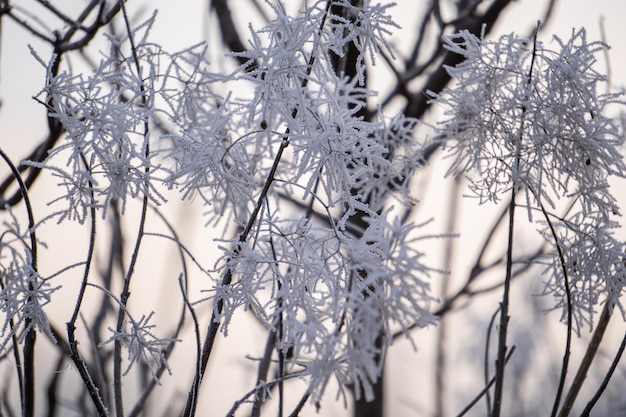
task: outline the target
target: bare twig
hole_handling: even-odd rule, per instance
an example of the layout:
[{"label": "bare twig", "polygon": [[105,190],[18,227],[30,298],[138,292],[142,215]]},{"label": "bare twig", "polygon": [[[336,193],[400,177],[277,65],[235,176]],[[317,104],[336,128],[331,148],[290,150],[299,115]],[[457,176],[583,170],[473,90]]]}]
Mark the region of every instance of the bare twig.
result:
[{"label": "bare twig", "polygon": [[304,407],[310,396],[310,392],[308,390],[302,397],[292,412],[289,416],[290,417],[298,417],[300,412]]},{"label": "bare twig", "polygon": [[[82,305],[84,296],[86,289],[95,247],[96,227],[96,212],[95,205],[92,204],[90,210],[90,234],[89,243],[83,276],[73,313],[66,325],[69,348],[69,355],[75,365],[97,411],[100,416],[104,416],[108,415],[108,411],[104,403],[99,389],[93,380],[83,359],[78,350],[78,342],[75,336],[76,324]],[[90,179],[89,184],[91,202],[93,203],[94,199],[93,190],[93,185]],[[83,157],[83,162],[87,168],[87,162]]]},{"label": "bare twig", "polygon": [[587,373],[596,354],[609,322],[611,316],[610,312],[609,301],[607,301],[603,309],[593,334],[577,372],[573,379],[572,384],[564,400],[563,405],[557,417],[568,417],[581,388],[586,378]]},{"label": "bare twig", "polygon": [[165,361],[156,371],[156,378],[151,378],[135,404],[128,417],[136,417],[145,411],[145,403],[156,386],[158,380],[167,368],[165,364],[172,353],[176,344],[179,335],[185,324],[185,311],[188,309],[192,317],[197,343],[197,361],[199,357],[200,345],[200,337],[197,317],[187,295],[187,282],[188,272],[187,263],[185,257],[186,250],[182,246],[180,238],[172,225],[158,209],[153,207],[154,211],[167,227],[172,236],[172,240],[176,242],[182,270],[178,280],[179,286],[183,299],[182,311],[175,330],[170,338],[171,341],[163,353]]},{"label": "bare twig", "polygon": [[[148,199],[147,191],[142,198],[141,211],[137,236],[127,272],[124,278],[123,285],[120,296],[121,307],[118,311],[116,326],[116,331],[121,332],[123,327],[124,321],[126,315],[125,310],[130,294],[130,284],[131,280],[139,254],[139,252],[144,235],[144,229],[147,215]],[[113,376],[115,407],[117,416],[124,416],[123,401],[121,377],[122,377],[121,366],[121,341],[115,338],[114,345],[114,369]],[[133,31],[131,30],[129,18],[125,6],[124,0],[119,0],[130,44],[139,83],[142,103],[144,107],[147,105],[147,93],[143,81],[142,72],[137,53],[137,49],[134,40]],[[144,120],[144,137],[148,137],[149,133],[149,125],[146,117]],[[144,153],[147,158],[150,152],[150,148],[148,143],[146,143]],[[145,172],[149,172],[149,166],[145,166]]]},{"label": "bare twig", "polygon": [[[188,417],[194,415],[195,411],[195,399],[204,375],[220,325],[220,321],[216,318],[222,313],[224,306],[224,300],[218,298],[210,320],[209,327],[202,349],[201,362],[200,369],[196,373],[190,389],[183,413],[183,417]],[[250,232],[257,221],[257,217],[266,199],[275,177],[276,172],[285,150],[289,144],[290,131],[288,127],[284,134],[280,145],[251,215],[238,240],[241,244],[246,241]],[[225,273],[219,285],[224,286],[230,285],[233,277],[230,267]],[[307,66],[307,76],[311,73],[316,58],[314,53],[311,53]],[[329,0],[326,13],[320,23],[320,32],[325,24],[327,12],[331,2]],[[308,81],[308,77],[304,77],[301,83],[301,88],[306,88]],[[292,118],[296,117],[298,113],[298,108],[294,108],[292,112]]]},{"label": "bare twig", "polygon": [[620,360],[626,346],[626,333],[620,345],[608,372],[605,377],[593,398],[589,401],[582,414],[581,413],[581,417],[588,417],[591,411],[605,390]]},{"label": "bare twig", "polygon": [[[496,362],[496,378],[494,392],[494,405],[491,416],[496,417],[500,416],[502,403],[504,380],[507,336],[509,319],[509,302],[513,260],[513,241],[515,220],[516,196],[518,184],[515,177],[513,183],[511,190],[511,199],[509,207],[508,239],[507,246],[507,250],[506,273],[504,283],[504,287],[501,304],[500,323],[498,346],[498,350]],[[521,150],[524,131],[524,126],[526,115],[526,107],[522,105],[520,120],[520,125],[519,136],[516,143],[514,172],[518,171],[521,159]],[[533,47],[531,60],[527,78],[527,84],[530,89],[532,79],[537,49],[537,33],[539,26],[537,24],[537,30],[533,38]]]},{"label": "bare twig", "polygon": [[566,344],[562,361],[561,372],[559,383],[555,397],[551,416],[555,417],[558,409],[566,378],[571,350],[572,330],[572,301],[571,292],[565,258],[554,226],[542,203],[540,205],[541,210],[548,225],[555,243],[564,280],[563,285],[565,289],[567,304],[567,321]]},{"label": "bare twig", "polygon": [[[461,417],[464,415],[481,399],[483,395],[487,394],[489,390],[496,380],[495,375],[486,385],[476,397],[456,416]],[[507,355],[505,359],[505,365],[515,351],[515,346],[512,346]]]},{"label": "bare twig", "polygon": [[[269,330],[265,346],[263,357],[260,359],[257,372],[257,378],[255,386],[261,386],[267,379],[272,355],[276,345],[276,331],[272,330]],[[264,398],[260,395],[256,395],[254,399],[250,417],[259,417],[261,412],[261,407],[264,402]]]},{"label": "bare twig", "polygon": [[[33,417],[35,412],[35,392],[34,388],[35,380],[35,353],[36,331],[31,318],[26,318],[25,323],[26,335],[24,340],[23,357],[23,383],[21,387],[23,394],[22,413],[24,417]],[[38,247],[35,229],[35,222],[31,202],[28,195],[28,191],[17,169],[8,156],[0,148],[0,156],[9,167],[19,186],[20,192],[24,201],[28,219],[28,231],[30,238],[30,266],[33,271],[38,271],[38,255]],[[28,287],[29,291],[34,292],[34,287],[32,282],[28,282]],[[30,294],[26,302],[29,304],[34,303]]]},{"label": "bare twig", "polygon": [[[489,361],[490,363],[489,355],[490,349],[491,335],[495,322],[497,315],[500,312],[499,307],[494,313],[491,318],[488,327],[487,331],[485,347],[484,366],[484,381],[486,385],[489,383]],[[487,415],[490,415],[492,411],[492,404],[489,392],[489,389],[485,393]]]}]

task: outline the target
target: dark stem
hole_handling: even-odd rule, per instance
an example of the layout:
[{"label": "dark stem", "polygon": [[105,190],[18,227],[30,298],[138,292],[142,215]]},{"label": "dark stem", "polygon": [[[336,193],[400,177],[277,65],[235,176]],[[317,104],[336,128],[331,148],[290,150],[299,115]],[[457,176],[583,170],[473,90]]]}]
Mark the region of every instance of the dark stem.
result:
[{"label": "dark stem", "polygon": [[[182,267],[182,271],[178,280],[183,300],[182,310],[175,330],[170,338],[172,340],[163,353],[165,362],[168,360],[174,349],[177,344],[177,339],[185,324],[185,313],[188,308],[194,323],[194,328],[197,344],[197,354],[196,358],[199,358],[200,342],[199,330],[197,317],[190,302],[186,293],[188,285],[186,278],[188,275],[188,270],[185,258],[185,251],[182,246],[181,241],[173,226],[158,209],[153,207],[153,209],[157,215],[163,222],[171,234],[173,241],[177,243],[177,247]],[[128,417],[136,417],[145,411],[145,404],[156,386],[161,376],[167,368],[164,362],[156,372],[156,378],[151,378],[142,392],[134,407],[128,415]]]},{"label": "dark stem", "polygon": [[589,343],[587,349],[576,374],[574,378],[571,386],[564,400],[563,405],[557,417],[568,417],[571,410],[582,386],[586,378],[587,373],[596,354],[609,322],[611,316],[609,306],[609,302],[607,301],[603,309],[595,330]]},{"label": "dark stem", "polygon": [[[509,308],[510,286],[512,274],[513,256],[514,219],[516,203],[517,181],[517,174],[520,166],[521,158],[521,150],[523,137],[526,112],[526,108],[523,103],[521,110],[519,136],[517,140],[515,154],[515,164],[513,168],[512,178],[511,199],[509,206],[508,239],[507,245],[506,272],[502,300],[500,306],[500,325],[498,345],[498,350],[496,362],[496,376],[494,394],[494,407],[491,417],[500,417],[502,403],[507,345],[506,347],[509,318]],[[527,78],[527,85],[530,90],[537,49],[537,35],[539,28],[538,24],[533,39],[532,57]],[[527,93],[529,97],[531,93]]]},{"label": "dark stem", "polygon": [[289,416],[290,417],[298,417],[300,412],[304,407],[310,396],[310,392],[307,391],[300,400],[293,411]]},{"label": "dark stem", "polygon": [[[509,209],[508,236],[506,262],[506,272],[502,299],[500,305],[500,323],[496,364],[496,368],[494,398],[493,410],[491,416],[494,417],[499,417],[501,409],[503,392],[505,364],[506,360],[507,348],[506,344],[509,318],[509,299],[510,285],[512,273],[513,255],[514,217],[516,204],[515,203],[516,192],[514,184],[511,194],[512,194]],[[519,161],[519,152],[517,158]]]},{"label": "dark stem", "polygon": [[[257,373],[257,378],[255,386],[258,387],[262,385],[267,379],[272,356],[276,345],[276,331],[270,330],[268,333],[263,356],[259,362]],[[250,417],[260,417],[261,409],[264,401],[262,395],[256,395],[254,399],[251,414],[250,412]]]},{"label": "dark stem", "polygon": [[[461,417],[471,410],[476,403],[482,398],[482,396],[486,395],[491,387],[494,383],[496,379],[495,375],[494,377],[489,380],[489,381],[477,396],[456,416]],[[515,346],[512,346],[507,355],[505,359],[505,364],[510,358],[515,350]]]},{"label": "dark stem", "polygon": [[[224,304],[224,299],[218,299],[212,314],[207,334],[202,349],[200,367],[194,378],[187,400],[183,414],[184,417],[188,417],[195,414],[196,397],[206,369],[219,328],[220,322],[217,317],[223,312]],[[282,141],[273,163],[272,167],[249,220],[239,238],[240,243],[245,242],[256,221],[258,214],[273,181],[276,171],[285,149],[289,144],[287,136]],[[232,272],[230,268],[225,272],[219,286],[228,286],[232,281]]]},{"label": "dark stem", "polygon": [[[96,211],[94,202],[93,187],[91,180],[89,180],[90,196],[91,201],[90,216],[90,232],[89,245],[82,279],[74,310],[70,319],[66,324],[66,328],[68,337],[69,353],[70,358],[76,367],[80,376],[86,387],[90,397],[95,406],[99,416],[107,416],[108,412],[104,403],[99,389],[94,382],[83,359],[78,350],[78,343],[75,336],[76,324],[83,301],[95,247],[96,227]],[[83,156],[83,162],[87,167],[87,162]]]},{"label": "dark stem", "polygon": [[540,208],[549,227],[556,246],[560,264],[563,274],[564,283],[563,284],[565,288],[567,305],[567,321],[566,344],[562,362],[560,379],[552,410],[551,416],[555,417],[557,413],[565,383],[571,351],[572,329],[572,304],[571,293],[564,254],[559,243],[559,240],[552,222],[549,217],[547,212],[542,204],[540,204]]},{"label": "dark stem", "polygon": [[[195,415],[196,400],[197,396],[219,328],[221,322],[216,318],[223,312],[224,304],[223,299],[218,299],[211,317],[206,337],[202,349],[200,366],[195,375],[187,399],[183,413],[183,417],[189,417]],[[288,127],[284,134],[279,148],[254,208],[247,223],[239,237],[239,242],[244,243],[256,222],[261,208],[273,183],[277,169],[285,149],[289,146],[289,141],[290,131]],[[307,77],[302,78],[301,87],[303,89],[307,86],[308,80],[315,62],[315,53],[312,53],[307,64]],[[232,281],[232,271],[228,268],[220,282],[220,286],[228,286]],[[331,2],[329,1],[327,5],[326,11],[320,23],[320,32],[325,24]],[[295,119],[298,113],[298,108],[294,108],[291,115]]]},{"label": "dark stem", "polygon": [[52,376],[49,383],[46,391],[47,403],[47,413],[46,417],[55,417],[57,414],[57,404],[59,396],[59,390],[61,378],[65,360],[66,359],[64,355],[60,355],[54,367],[55,371]]},{"label": "dark stem", "polygon": [[[134,249],[132,253],[130,263],[126,274],[124,278],[123,285],[120,296],[120,301],[121,305],[118,311],[116,326],[116,332],[122,332],[125,316],[125,312],[128,300],[130,296],[130,284],[131,280],[139,254],[139,251],[144,234],[144,229],[147,215],[148,197],[147,191],[143,194],[141,212],[138,231]],[[117,417],[124,417],[122,386],[122,356],[122,348],[120,338],[116,338],[114,343],[113,374],[114,394],[116,413]],[[147,104],[146,92],[133,35],[124,1],[119,0],[128,36],[140,86],[141,99],[144,108]],[[144,137],[147,138],[149,133],[149,127],[147,118],[144,118]],[[144,153],[146,157],[149,155],[150,149],[146,143]],[[149,166],[145,166],[146,175],[149,171]]]},{"label": "dark stem", "polygon": [[614,359],[608,372],[596,393],[593,397],[589,402],[580,417],[589,417],[590,412],[597,402],[603,393],[607,386],[620,360],[626,346],[626,333],[619,347]]},{"label": "dark stem", "polygon": [[[489,381],[489,356],[490,351],[491,335],[499,309],[494,312],[491,318],[489,323],[487,332],[486,341],[484,361],[484,379],[486,385]],[[486,405],[487,411],[487,415],[490,415],[492,410],[492,405],[490,395],[488,389],[485,393]]]},{"label": "dark stem", "polygon": [[[35,380],[35,353],[36,331],[31,318],[25,319],[25,326],[27,333],[24,341],[23,356],[22,393],[22,409],[23,417],[33,417],[35,410],[35,392],[34,388]],[[21,178],[19,172],[8,156],[0,148],[0,156],[9,167],[19,186],[20,192],[24,201],[28,219],[28,231],[30,238],[30,264],[31,270],[34,272],[38,270],[37,261],[38,261],[37,242],[34,217],[32,207],[27,188]],[[28,287],[29,291],[34,292],[34,287],[32,282],[28,282]],[[30,305],[33,301],[30,295],[25,302]]]}]

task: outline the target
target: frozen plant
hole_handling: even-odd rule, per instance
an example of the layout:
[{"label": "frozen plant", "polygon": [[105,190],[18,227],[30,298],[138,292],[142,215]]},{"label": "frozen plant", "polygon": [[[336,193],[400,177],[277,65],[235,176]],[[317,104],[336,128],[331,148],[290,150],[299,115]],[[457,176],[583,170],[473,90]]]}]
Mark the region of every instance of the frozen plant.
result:
[{"label": "frozen plant", "polygon": [[[464,57],[464,62],[449,70],[455,84],[435,96],[435,101],[444,107],[446,118],[438,126],[438,137],[452,162],[448,172],[466,176],[470,182],[469,188],[481,203],[488,201],[498,202],[504,195],[510,194],[508,233],[507,269],[502,300],[496,385],[493,417],[500,413],[506,344],[510,282],[512,276],[515,206],[525,205],[531,222],[535,219],[546,242],[553,247],[547,259],[545,294],[553,295],[568,327],[568,334],[586,324],[592,326],[596,306],[604,303],[609,312],[617,305],[624,312],[620,302],[626,282],[623,265],[625,257],[624,246],[613,237],[620,212],[608,181],[613,176],[624,177],[626,170],[621,152],[624,137],[615,120],[606,115],[611,105],[623,105],[620,93],[603,93],[606,77],[595,71],[596,54],[608,47],[604,43],[587,41],[586,31],[580,28],[567,42],[555,36],[551,46],[536,39],[523,39],[511,33],[491,42],[464,31],[444,38],[444,47]],[[566,376],[570,342],[569,335],[561,379]],[[554,413],[559,408],[560,387],[554,405]],[[518,202],[518,193],[526,196],[524,203]]]},{"label": "frozen plant", "polygon": [[[615,120],[606,115],[610,104],[622,105],[620,93],[602,93],[607,78],[595,70],[596,54],[602,52],[607,46],[599,42],[588,42],[585,30],[580,29],[566,42],[554,37],[555,50],[542,42],[520,38],[512,34],[493,41],[485,41],[465,31],[445,38],[446,48],[465,57],[463,63],[450,70],[456,85],[443,91],[435,100],[446,109],[447,119],[440,123],[438,137],[452,162],[448,172],[467,176],[470,181],[470,191],[482,201],[498,201],[512,189],[526,195],[526,207],[531,218],[540,217],[542,232],[548,243],[562,250],[571,275],[587,281],[580,285],[573,281],[568,284],[573,300],[572,307],[578,323],[590,323],[591,306],[605,301],[619,306],[621,289],[616,291],[616,282],[624,282],[609,265],[622,263],[623,254],[619,244],[613,240],[613,230],[619,226],[614,219],[621,213],[609,186],[610,176],[623,177],[626,172],[621,151],[624,137]],[[565,280],[558,279],[547,288],[559,299],[565,297]],[[550,282],[553,275],[564,276],[556,249],[553,256],[554,268],[547,273]],[[584,257],[574,252],[590,245],[596,251],[609,250],[606,254]],[[566,201],[566,210],[562,215],[555,211],[560,200]],[[557,230],[557,236],[551,235],[550,224]],[[565,302],[559,302],[559,306],[567,308]],[[590,263],[582,266],[583,258]]]},{"label": "frozen plant", "polygon": [[[584,30],[574,31],[570,40],[523,39],[512,34],[491,41],[487,32],[509,1],[458,2],[456,9],[437,1],[428,3],[407,56],[387,38],[399,28],[392,16],[394,5],[366,0],[308,0],[294,13],[282,1],[251,2],[257,11],[243,42],[226,0],[209,1],[229,54],[214,54],[215,42],[201,42],[172,53],[153,41],[156,13],[138,26],[126,6],[135,2],[91,0],[77,20],[45,0],[35,1],[67,27],[49,35],[30,14],[24,15],[7,0],[0,11],[52,47],[50,58],[32,48],[46,78],[36,98],[47,117],[49,135],[17,168],[5,157],[12,174],[0,186],[0,202],[7,211],[24,200],[28,217],[26,232],[15,218],[0,236],[0,313],[3,319],[1,353],[16,365],[23,416],[35,416],[35,334],[42,334],[59,359],[49,385],[50,413],[66,413],[65,403],[85,414],[128,416],[154,413],[161,397],[168,401],[167,415],[205,415],[217,396],[232,403],[227,415],[275,413],[297,415],[306,407],[319,407],[328,397],[345,406],[352,399],[356,416],[383,414],[385,361],[396,338],[405,336],[415,350],[426,344],[415,329],[444,324],[447,312],[471,306],[481,295],[482,273],[507,269],[493,288],[503,288],[493,404],[487,397],[487,412],[497,417],[501,410],[505,363],[512,351],[506,344],[511,279],[537,264],[544,272],[544,292],[568,325],[567,354],[573,334],[604,323],[613,311],[622,309],[626,249],[616,236],[620,210],[608,181],[625,173],[621,152],[623,132],[608,114],[622,103],[620,95],[602,92],[605,79],[593,66],[605,44],[587,41]],[[440,248],[454,245],[455,227],[440,231],[418,211],[436,201],[424,192],[440,147],[450,162],[449,173],[469,178],[470,193],[481,203],[509,201],[507,254],[491,264],[496,223],[459,293],[437,292],[443,281],[462,275],[451,258],[440,268]],[[220,356],[219,344],[230,342],[248,326],[266,336],[251,344],[245,367],[255,367],[241,392],[226,384],[208,393],[207,377],[232,364]],[[61,245],[39,246],[47,255],[79,257],[51,273],[38,263],[36,234],[59,230],[55,237],[64,243],[69,223],[81,231],[80,253],[65,254]],[[541,241],[534,255],[514,255],[515,208],[524,208]],[[33,210],[28,193],[38,193],[38,175],[52,180],[51,196]],[[91,54],[87,44],[105,29],[103,52]],[[386,67],[394,85],[380,93],[375,83]],[[75,397],[64,391],[68,374],[83,385]],[[432,126],[424,121],[440,116],[434,141],[424,139]],[[81,52],[90,68],[82,73],[72,58]],[[490,363],[485,364],[485,393],[490,389]],[[0,414],[15,414],[0,400]],[[564,375],[554,401],[557,414]],[[435,396],[445,398],[441,383]],[[151,297],[162,285],[165,293]],[[172,220],[180,206],[181,219]]]}]

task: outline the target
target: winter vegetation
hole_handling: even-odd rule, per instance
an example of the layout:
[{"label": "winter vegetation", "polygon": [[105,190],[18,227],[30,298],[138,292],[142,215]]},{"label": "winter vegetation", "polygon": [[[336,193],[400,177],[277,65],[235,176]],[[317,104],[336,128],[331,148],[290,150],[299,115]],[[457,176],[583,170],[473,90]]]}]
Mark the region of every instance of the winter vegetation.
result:
[{"label": "winter vegetation", "polygon": [[[352,415],[356,416],[613,416],[625,413],[624,384],[626,237],[620,232],[624,165],[624,97],[598,61],[608,55],[608,45],[577,27],[564,39],[542,31],[556,2],[548,2],[532,33],[490,35],[512,1],[425,1],[407,56],[388,40],[401,29],[393,17],[394,4],[364,0],[278,1],[208,1],[206,11],[221,37],[172,52],[152,40],[154,23],[168,17],[157,13],[131,13],[131,1],[85,0],[76,14],[52,2],[38,0],[25,4],[0,0],[0,17],[45,45],[31,48],[32,59],[40,64],[41,84],[29,90],[47,123],[47,132],[31,151],[9,154],[0,138],[2,223],[0,245],[0,416],[243,416]],[[390,371],[396,346],[408,346],[422,361],[403,368],[404,375],[414,374],[414,400],[391,412],[392,395],[404,379]],[[251,23],[231,10],[245,5],[255,17]],[[460,233],[462,219],[474,223],[471,239]],[[424,215],[424,206],[434,206],[434,216]],[[388,84],[373,82],[381,74]]]}]

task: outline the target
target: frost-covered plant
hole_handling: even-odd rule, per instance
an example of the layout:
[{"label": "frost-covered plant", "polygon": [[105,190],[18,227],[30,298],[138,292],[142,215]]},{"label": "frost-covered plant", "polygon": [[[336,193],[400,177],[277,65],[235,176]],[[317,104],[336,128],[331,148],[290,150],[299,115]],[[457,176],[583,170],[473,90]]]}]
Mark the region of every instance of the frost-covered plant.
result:
[{"label": "frost-covered plant", "polygon": [[156,325],[149,323],[154,314],[152,311],[148,316],[143,316],[136,322],[127,312],[128,320],[124,322],[122,332],[109,327],[109,331],[114,334],[108,339],[98,345],[99,348],[117,340],[127,349],[128,355],[128,365],[123,375],[128,374],[134,364],[142,362],[147,365],[154,380],[160,384],[157,372],[159,368],[164,367],[171,373],[164,353],[165,349],[169,344],[178,341],[173,339],[165,339],[156,337],[152,332]]},{"label": "frost-covered plant", "polygon": [[[623,290],[623,278],[614,265],[622,264],[623,255],[621,246],[612,236],[618,224],[613,220],[620,212],[609,184],[610,176],[625,176],[626,170],[621,153],[623,137],[615,120],[607,116],[610,105],[621,104],[621,94],[602,92],[607,78],[595,70],[596,55],[607,47],[599,42],[588,42],[585,30],[574,31],[567,43],[555,36],[553,46],[510,34],[493,41],[483,40],[465,31],[445,38],[445,47],[465,57],[463,63],[449,70],[456,83],[436,97],[436,101],[444,106],[447,118],[439,126],[439,138],[452,161],[448,173],[459,173],[469,178],[471,191],[481,201],[499,201],[505,193],[515,188],[526,194],[530,218],[539,215],[545,225],[542,234],[555,249],[546,290],[557,298],[559,307],[568,308],[564,300],[567,286],[572,298],[571,303],[577,324],[590,323],[595,305],[605,301],[617,306]],[[566,203],[565,214],[556,212],[559,200]],[[563,253],[566,265],[558,258],[557,245]],[[563,279],[565,265],[570,279],[569,284]],[[550,224],[555,228],[557,235],[551,233]]]},{"label": "frost-covered plant", "polygon": [[[152,202],[159,204],[164,198],[155,190],[158,182],[159,162],[154,161],[155,153],[148,151],[150,136],[145,124],[154,114],[155,84],[159,79],[156,63],[150,61],[160,56],[158,46],[150,44],[144,39],[135,50],[135,56],[125,56],[122,47],[128,39],[117,40],[110,38],[111,48],[94,72],[88,75],[80,74],[75,75],[65,71],[52,75],[48,64],[49,78],[41,95],[46,99],[49,116],[58,120],[65,132],[64,141],[51,150],[45,162],[41,164],[31,162],[32,165],[51,170],[53,176],[59,179],[58,186],[66,191],[57,201],[66,204],[67,208],[61,208],[59,222],[67,218],[83,223],[87,219],[89,207],[98,208],[104,217],[112,201],[121,201],[123,210],[127,199],[148,196]],[[134,57],[140,58],[147,72],[143,79],[136,74]],[[147,28],[139,27],[135,34],[141,29],[149,30],[149,22]]]},{"label": "frost-covered plant", "polygon": [[[182,415],[194,416],[218,333],[232,333],[244,311],[269,332],[254,388],[233,405],[230,416],[245,402],[253,402],[252,416],[277,385],[282,415],[282,382],[296,378],[306,382],[299,408],[309,399],[317,405],[332,382],[344,398],[348,387],[357,399],[374,400],[388,349],[395,337],[435,323],[430,276],[441,273],[425,260],[420,227],[398,208],[414,206],[410,180],[419,172],[435,145],[446,147],[453,161],[449,171],[469,176],[473,193],[482,201],[498,201],[511,192],[511,219],[520,192],[526,195],[525,206],[554,253],[546,259],[546,290],[577,328],[593,322],[594,307],[603,302],[618,306],[624,287],[624,246],[613,237],[619,210],[609,188],[608,177],[625,173],[619,150],[623,135],[605,112],[620,96],[598,93],[603,77],[593,69],[594,57],[605,45],[587,42],[584,31],[575,32],[568,43],[555,38],[555,49],[511,35],[490,42],[465,31],[445,37],[445,49],[463,57],[463,63],[449,70],[455,84],[432,100],[445,108],[436,143],[426,149],[415,136],[418,120],[405,114],[387,115],[381,106],[371,106],[377,95],[367,84],[367,68],[378,55],[396,56],[385,37],[397,26],[388,14],[391,5],[364,1],[310,1],[293,17],[279,0],[266,2],[274,17],[261,29],[251,26],[247,50],[231,53],[240,65],[225,72],[208,62],[209,46],[203,43],[172,53],[149,41],[154,17],[132,30],[122,1],[124,36],[107,36],[110,48],[88,74],[77,74],[60,63],[58,54],[43,64],[48,78],[38,98],[47,111],[53,143],[44,155],[22,163],[57,180],[50,218],[90,227],[85,259],[43,279],[21,234],[6,233],[17,242],[0,242],[0,307],[4,320],[0,350],[14,349],[36,330],[43,331],[73,363],[99,415],[107,415],[112,404],[117,415],[138,415],[166,370],[187,325],[192,328],[196,352],[191,381],[177,382],[187,396]],[[180,294],[168,294],[168,305],[178,301],[183,313],[170,337],[155,329],[159,312],[136,313],[138,265],[151,262],[155,254],[144,252],[146,236],[174,243],[181,253]],[[178,194],[185,202],[203,204],[207,239],[220,253],[213,269],[203,267],[208,253],[193,253],[159,209]],[[67,338],[48,322],[44,309],[67,270],[82,268],[73,313],[66,323]],[[123,384],[137,373],[144,389],[131,412],[125,413]],[[111,223],[109,259],[104,261],[98,249],[102,219]],[[105,297],[91,323],[84,319],[86,297]],[[122,223],[136,228],[132,246],[122,233]],[[207,329],[201,329],[203,307],[211,314]],[[196,266],[203,281],[195,282],[188,261]],[[90,339],[80,343],[76,330],[82,326]],[[169,232],[150,230],[158,218]],[[513,258],[507,261],[509,281]],[[202,293],[187,292],[201,285]]]},{"label": "frost-covered plant", "polygon": [[14,259],[3,266],[0,272],[0,310],[4,315],[4,321],[0,334],[0,351],[4,350],[15,334],[19,343],[23,343],[28,331],[35,330],[46,333],[52,341],[56,339],[51,331],[47,316],[43,308],[50,302],[51,296],[60,286],[52,287],[47,279],[43,278],[32,266],[32,257],[28,249],[22,257],[14,253],[7,255]]},{"label": "frost-covered plant", "polygon": [[[317,402],[334,375],[342,392],[348,382],[354,383],[357,397],[373,398],[372,385],[381,375],[384,353],[394,331],[434,324],[428,280],[431,269],[424,264],[422,253],[412,246],[416,227],[401,223],[386,204],[393,191],[401,203],[408,199],[407,180],[422,164],[420,147],[412,137],[416,121],[401,115],[369,121],[357,116],[373,93],[364,86],[365,60],[385,45],[383,37],[394,24],[386,12],[389,6],[367,4],[358,8],[342,1],[317,3],[296,17],[288,16],[279,2],[271,3],[276,17],[267,27],[252,31],[251,50],[239,55],[249,61],[231,74],[214,73],[206,59],[206,45],[199,45],[172,54],[147,41],[151,20],[121,39],[110,38],[111,50],[89,76],[51,71],[41,96],[51,118],[58,120],[65,131],[63,140],[42,163],[30,162],[35,167],[51,171],[66,192],[57,198],[59,221],[73,219],[83,223],[98,211],[105,219],[111,206],[120,202],[122,213],[129,200],[139,200],[143,206],[165,203],[165,189],[179,189],[184,200],[201,195],[211,222],[234,223],[234,239],[221,239],[223,255],[213,273],[216,281],[207,299],[213,302],[213,316],[188,404],[188,410],[202,378],[218,325],[226,333],[237,309],[250,309],[262,324],[280,335],[276,342],[281,352],[291,351],[280,376],[293,372],[308,380],[307,395]],[[116,360],[117,380],[128,373],[132,365],[144,359],[156,381],[158,368],[167,364],[159,350],[174,340],[155,338],[148,316],[134,322],[127,306],[133,266],[128,267],[121,295],[114,297],[120,313],[112,336],[98,347],[114,342],[117,352],[126,345],[130,360],[123,374]],[[358,78],[344,77],[330,62],[350,42],[360,51],[356,63]],[[295,202],[307,207],[304,216],[285,209]],[[331,3],[336,10],[345,9],[341,16],[330,13]],[[143,236],[140,230],[133,259]],[[117,412],[121,412],[121,398],[116,398]]]},{"label": "frost-covered plant", "polygon": [[[554,36],[554,49],[535,38],[524,39],[511,34],[492,41],[485,40],[465,31],[444,38],[444,47],[464,57],[463,63],[448,69],[455,84],[435,96],[435,102],[443,106],[446,117],[438,126],[438,137],[453,162],[448,172],[466,176],[470,182],[470,189],[480,202],[499,201],[505,193],[510,193],[506,269],[500,315],[493,416],[498,417],[501,411],[506,357],[510,291],[513,272],[513,256],[516,206],[522,205],[517,195],[524,193],[529,219],[541,226],[540,234],[553,249],[547,260],[545,294],[553,295],[567,325],[566,347],[552,415],[557,414],[568,368],[572,331],[580,332],[581,325],[587,324],[592,328],[596,305],[603,304],[609,314],[617,304],[624,311],[620,303],[626,282],[624,278],[624,245],[612,236],[618,225],[615,219],[620,213],[609,184],[611,176],[624,177],[626,169],[620,152],[624,137],[616,122],[606,114],[612,104],[622,104],[620,94],[602,93],[606,77],[595,71],[596,54],[607,47],[601,42],[587,42],[585,29],[580,29],[566,42]],[[578,393],[573,387],[562,410],[566,415]],[[600,335],[604,330],[604,323],[599,329]]]},{"label": "frost-covered plant", "polygon": [[[358,81],[337,77],[330,63],[328,36],[340,43],[349,41],[337,36],[354,36],[354,32],[334,29],[327,9],[311,7],[300,17],[287,17],[281,7],[274,8],[278,18],[266,28],[253,32],[252,50],[242,55],[255,64],[249,72],[232,74],[226,81],[249,84],[253,89],[251,98],[230,96],[198,102],[189,99],[196,94],[204,99],[211,82],[225,81],[204,73],[191,83],[185,106],[201,108],[190,115],[209,115],[206,124],[191,123],[180,126],[180,133],[166,136],[172,143],[171,157],[178,162],[172,178],[182,182],[184,191],[204,194],[224,185],[220,177],[238,188],[235,221],[241,225],[239,238],[230,241],[218,270],[222,278],[215,291],[214,320],[223,320],[225,330],[238,306],[248,307],[267,328],[281,327],[280,348],[292,351],[294,371],[310,378],[310,393],[317,402],[331,375],[335,375],[343,387],[347,377],[364,386],[367,398],[372,398],[370,386],[379,377],[381,362],[374,361],[374,352],[382,353],[375,340],[381,332],[389,337],[391,326],[432,323],[428,308],[430,298],[425,281],[429,269],[421,263],[421,254],[407,247],[409,228],[401,229],[386,220],[389,211],[381,212],[394,180],[400,189],[420,163],[419,148],[409,139],[415,121],[399,116],[388,121],[371,122],[355,116],[371,93],[358,85]],[[360,39],[366,47],[374,44],[364,36],[381,32],[364,24],[380,26],[389,23],[381,8],[365,6],[359,13]],[[285,194],[311,207],[305,218],[289,216],[283,209]],[[369,217],[363,230],[352,231],[350,218],[359,212]],[[322,207],[322,215],[312,219],[312,207]],[[212,102],[219,104],[212,110],[203,110]],[[310,363],[302,371],[302,356]],[[365,312],[373,316],[364,321]]]}]

